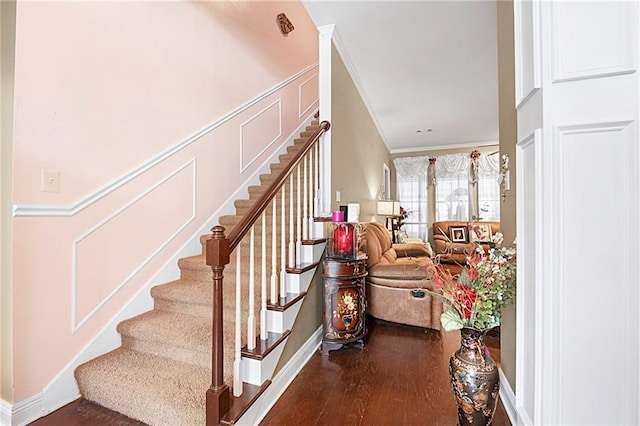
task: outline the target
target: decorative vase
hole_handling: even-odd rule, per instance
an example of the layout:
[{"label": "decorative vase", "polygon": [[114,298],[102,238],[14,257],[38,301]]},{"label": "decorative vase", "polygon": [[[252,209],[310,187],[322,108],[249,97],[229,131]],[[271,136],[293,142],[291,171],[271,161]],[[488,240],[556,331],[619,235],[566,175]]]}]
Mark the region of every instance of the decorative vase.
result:
[{"label": "decorative vase", "polygon": [[491,425],[498,400],[499,386],[499,374],[496,364],[491,358],[484,342],[484,336],[488,330],[483,331],[470,328],[461,328],[461,346],[452,356],[450,360],[450,380],[458,410],[458,419],[459,425]]}]

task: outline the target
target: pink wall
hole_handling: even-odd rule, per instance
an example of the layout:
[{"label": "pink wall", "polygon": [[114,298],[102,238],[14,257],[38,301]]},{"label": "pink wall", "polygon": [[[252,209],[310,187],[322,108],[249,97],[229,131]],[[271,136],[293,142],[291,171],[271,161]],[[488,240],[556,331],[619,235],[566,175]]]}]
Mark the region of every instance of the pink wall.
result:
[{"label": "pink wall", "polygon": [[[317,31],[300,2],[111,2],[71,1],[67,2],[18,2],[16,33],[14,199],[18,214],[14,219],[14,396],[16,401],[38,394],[168,261],[206,223],[223,204],[317,108]],[[40,170],[60,171],[60,193],[40,192]],[[248,107],[175,153],[170,150],[242,106]],[[279,12],[285,12],[295,25],[295,31],[283,38],[275,22]]]}]

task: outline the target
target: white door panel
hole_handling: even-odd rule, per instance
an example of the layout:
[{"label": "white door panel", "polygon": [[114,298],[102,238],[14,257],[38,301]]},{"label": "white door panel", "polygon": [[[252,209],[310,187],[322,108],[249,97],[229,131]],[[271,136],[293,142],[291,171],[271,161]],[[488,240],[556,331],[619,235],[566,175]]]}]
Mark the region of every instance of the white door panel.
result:
[{"label": "white door panel", "polygon": [[[520,2],[515,4],[516,58],[521,58],[516,77],[521,83],[523,96],[518,101],[518,148],[517,152],[519,269],[518,286],[516,410],[520,424],[571,425],[636,425],[640,423],[640,356],[639,243],[640,239],[639,158],[637,126],[640,86],[638,82],[637,55],[640,48],[638,2],[587,1]],[[539,90],[534,86],[537,73],[541,76]]]}]

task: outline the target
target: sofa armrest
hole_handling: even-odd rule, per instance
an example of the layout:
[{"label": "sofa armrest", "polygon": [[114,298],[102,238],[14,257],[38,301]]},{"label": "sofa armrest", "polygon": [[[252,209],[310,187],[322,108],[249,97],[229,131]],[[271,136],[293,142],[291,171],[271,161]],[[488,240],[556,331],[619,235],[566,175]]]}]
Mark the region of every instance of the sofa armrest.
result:
[{"label": "sofa armrest", "polygon": [[395,250],[398,257],[419,257],[423,256],[432,257],[433,254],[430,245],[427,243],[398,243],[391,246]]}]

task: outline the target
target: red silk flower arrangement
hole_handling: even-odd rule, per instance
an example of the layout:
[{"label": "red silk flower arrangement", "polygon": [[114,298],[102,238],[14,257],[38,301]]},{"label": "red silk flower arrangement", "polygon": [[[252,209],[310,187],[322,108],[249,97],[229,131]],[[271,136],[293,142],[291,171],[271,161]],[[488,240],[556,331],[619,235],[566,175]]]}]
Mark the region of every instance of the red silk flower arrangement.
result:
[{"label": "red silk flower arrangement", "polygon": [[441,317],[442,328],[447,331],[457,330],[466,327],[482,330],[488,330],[501,324],[501,309],[512,302],[515,296],[516,288],[516,247],[501,247],[503,238],[501,233],[496,233],[492,239],[492,246],[486,253],[482,246],[478,245],[467,255],[467,263],[458,276],[454,276],[440,264],[434,264],[433,282],[438,292],[428,292],[440,299],[447,306]]}]

